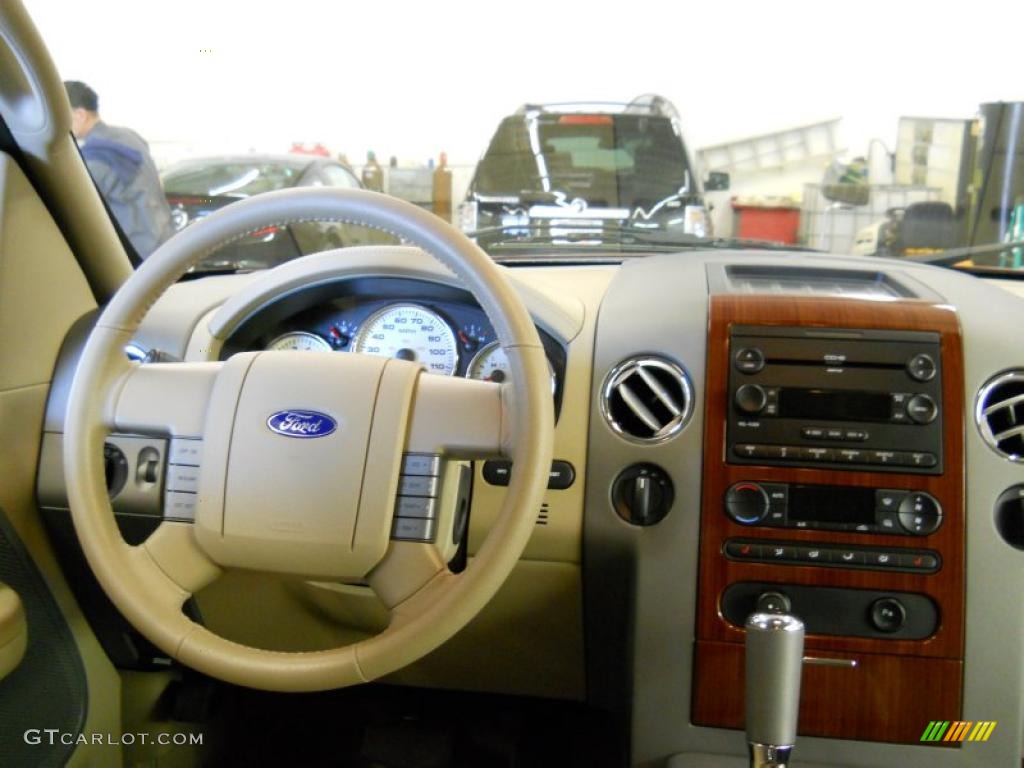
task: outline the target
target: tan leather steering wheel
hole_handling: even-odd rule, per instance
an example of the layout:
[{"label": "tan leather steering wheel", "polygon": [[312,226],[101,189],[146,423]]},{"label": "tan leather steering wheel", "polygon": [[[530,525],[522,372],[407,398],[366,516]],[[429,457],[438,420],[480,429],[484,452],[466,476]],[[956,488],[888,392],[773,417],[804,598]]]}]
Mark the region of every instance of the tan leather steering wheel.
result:
[{"label": "tan leather steering wheel", "polygon": [[[479,612],[509,575],[530,537],[549,475],[553,435],[553,410],[547,362],[533,321],[498,267],[473,242],[436,217],[404,201],[365,191],[314,188],[268,193],[229,206],[182,231],[150,256],[121,288],[102,313],[83,350],[69,398],[64,449],[67,490],[76,531],[91,568],[111,600],[143,635],[172,657],[204,673],[232,683],[276,691],[319,691],[368,681],[402,668],[442,644]],[[122,353],[152,303],[191,266],[224,244],[274,223],[345,221],[390,232],[418,245],[454,272],[486,311],[510,360],[511,383],[499,384],[425,374],[415,363],[353,354],[243,353],[221,363],[131,364]],[[378,635],[346,647],[299,653],[269,651],[233,643],[192,622],[181,610],[185,599],[218,576],[223,566],[369,584],[391,611],[390,625]],[[454,511],[439,510],[434,541],[396,540],[392,527],[404,454],[460,459],[507,455],[516,465],[498,521],[467,568],[457,575],[446,568]],[[118,532],[105,484],[102,447],[111,431],[167,437],[198,449],[200,463],[195,523],[165,521],[143,545],[128,546]]]}]

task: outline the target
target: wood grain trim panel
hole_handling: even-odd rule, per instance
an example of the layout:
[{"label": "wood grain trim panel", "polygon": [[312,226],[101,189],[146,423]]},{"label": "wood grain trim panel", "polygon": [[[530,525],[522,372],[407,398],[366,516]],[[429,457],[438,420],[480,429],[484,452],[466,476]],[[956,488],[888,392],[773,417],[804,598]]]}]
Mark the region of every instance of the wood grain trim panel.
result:
[{"label": "wood grain trim panel", "polygon": [[[860,683],[844,693],[841,676],[827,679],[832,694],[820,701],[821,735],[884,741],[918,739],[929,718],[957,719],[962,685],[958,670],[963,658],[965,605],[964,430],[965,406],[962,344],[957,316],[950,306],[915,300],[878,301],[749,295],[724,295],[711,298],[706,388],[704,489],[702,502],[697,623],[698,648],[718,648],[718,644],[729,644],[742,661],[743,630],[727,622],[721,614],[719,601],[726,586],[739,580],[920,593],[931,597],[940,608],[940,627],[932,637],[919,641],[808,635],[806,645],[808,654],[871,654],[888,659],[884,668],[893,678],[876,692],[864,690]],[[930,331],[940,334],[943,378],[944,474],[938,475],[863,472],[828,469],[731,465],[726,462],[726,429],[727,387],[730,363],[729,330],[732,324],[773,326]],[[723,498],[729,486],[742,480],[924,490],[939,500],[945,512],[944,524],[932,536],[916,537],[745,527],[731,521],[723,512]],[[943,568],[933,575],[730,561],[722,554],[723,542],[733,537],[765,541],[807,542],[938,550],[943,560]],[[703,669],[698,662],[694,694],[694,721],[712,725],[742,724],[742,665],[733,660]],[[942,713],[931,713],[911,738],[909,725],[896,730],[884,715],[888,706],[860,722],[858,697],[885,694],[891,701],[919,695],[921,681],[930,674],[949,685]],[[838,723],[830,731],[823,720]],[[823,674],[815,669],[810,681]]]},{"label": "wood grain trim panel", "polygon": [[[856,659],[856,668],[807,665],[803,666],[798,735],[888,742],[918,742],[929,722],[935,720],[960,720],[962,662],[891,655],[830,653],[829,658]],[[693,703],[693,721],[698,725],[742,729],[744,708],[744,648],[736,643],[697,642],[695,653],[695,693]],[[738,686],[721,687],[725,680],[740,681]],[[960,746],[954,743],[938,743],[942,746]]]}]

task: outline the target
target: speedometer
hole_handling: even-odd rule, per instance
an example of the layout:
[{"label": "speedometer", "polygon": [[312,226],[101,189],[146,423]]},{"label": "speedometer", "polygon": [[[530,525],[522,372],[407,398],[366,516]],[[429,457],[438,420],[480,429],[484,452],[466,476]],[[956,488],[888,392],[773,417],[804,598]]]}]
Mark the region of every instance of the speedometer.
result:
[{"label": "speedometer", "polygon": [[450,326],[437,314],[421,306],[410,304],[395,304],[383,308],[371,315],[361,327],[354,341],[352,348],[355,352],[418,362],[429,372],[451,376],[455,372],[458,360],[456,338]]},{"label": "speedometer", "polygon": [[327,341],[316,334],[302,331],[296,331],[283,334],[272,341],[266,346],[266,351],[322,351],[329,352],[333,350]]}]

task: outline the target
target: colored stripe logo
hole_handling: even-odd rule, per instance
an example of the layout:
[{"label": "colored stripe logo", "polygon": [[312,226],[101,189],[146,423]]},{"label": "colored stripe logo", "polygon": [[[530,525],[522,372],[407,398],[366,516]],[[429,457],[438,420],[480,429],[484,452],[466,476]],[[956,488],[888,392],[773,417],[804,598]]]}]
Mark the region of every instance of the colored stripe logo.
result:
[{"label": "colored stripe logo", "polygon": [[988,740],[996,725],[997,721],[930,721],[919,741],[926,742],[954,742],[975,741],[982,742]]}]

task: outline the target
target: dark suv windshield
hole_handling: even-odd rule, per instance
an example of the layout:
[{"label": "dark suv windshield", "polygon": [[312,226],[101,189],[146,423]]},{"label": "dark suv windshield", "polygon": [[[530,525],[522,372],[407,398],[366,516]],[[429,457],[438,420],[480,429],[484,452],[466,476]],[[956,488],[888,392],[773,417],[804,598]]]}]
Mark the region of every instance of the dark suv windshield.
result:
[{"label": "dark suv windshield", "polygon": [[527,114],[505,118],[478,166],[473,189],[479,196],[518,197],[523,191],[564,193],[567,198],[584,198],[590,207],[622,207],[647,206],[679,192],[690,181],[690,172],[682,142],[668,118],[620,114],[563,114],[532,116]]}]

